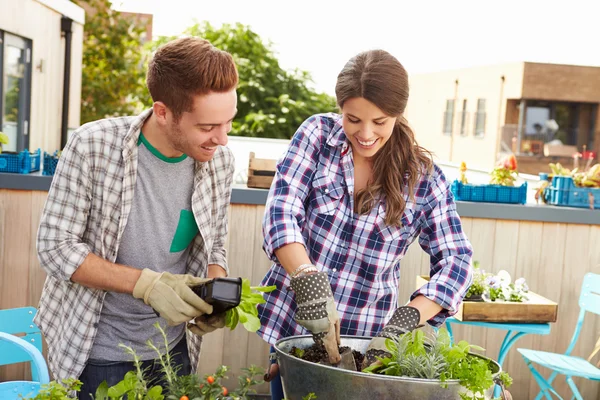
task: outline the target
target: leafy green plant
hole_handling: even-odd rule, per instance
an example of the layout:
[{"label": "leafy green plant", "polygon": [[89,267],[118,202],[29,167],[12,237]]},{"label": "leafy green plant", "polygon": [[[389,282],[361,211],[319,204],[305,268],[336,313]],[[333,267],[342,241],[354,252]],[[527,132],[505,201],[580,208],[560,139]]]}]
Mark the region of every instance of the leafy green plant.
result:
[{"label": "leafy green plant", "polygon": [[[128,354],[132,355],[134,362],[134,370],[126,373],[122,380],[110,388],[105,381],[99,386],[92,400],[221,400],[225,399],[238,400],[246,400],[248,395],[256,391],[252,388],[264,382],[256,378],[265,374],[261,368],[254,366],[244,369],[242,375],[238,378],[239,384],[238,388],[231,392],[223,385],[222,381],[227,378],[226,374],[229,369],[225,366],[219,367],[214,375],[207,375],[202,378],[195,374],[179,376],[177,367],[173,365],[168,349],[168,340],[162,327],[156,322],[155,327],[160,331],[164,341],[164,355],[159,347],[150,341],[146,342],[157,354],[163,376],[161,385],[151,385],[147,377],[147,372],[142,367],[142,362],[133,349],[127,346],[120,345]],[[63,385],[55,381],[42,386],[42,391],[31,400],[65,400],[72,398],[68,396],[68,392],[78,392],[81,388],[81,381],[74,379],[63,380]]]},{"label": "leafy green plant", "polygon": [[[494,385],[493,375],[488,361],[470,353],[474,351],[483,351],[483,348],[461,341],[456,344],[452,344],[448,332],[444,329],[440,329],[435,333],[429,336],[418,330],[386,340],[386,346],[390,354],[390,357],[378,357],[379,362],[363,370],[363,372],[428,379],[439,379],[442,385],[451,380],[459,380],[460,384],[467,389],[467,393],[461,393],[461,399],[466,400],[474,400],[483,399],[485,391]],[[508,387],[512,382],[508,374],[503,373],[498,378]]]},{"label": "leafy green plant", "polygon": [[474,271],[472,283],[467,292],[465,298],[478,297],[483,295],[486,289],[485,274],[481,273],[482,271],[480,267],[480,261],[474,261],[473,264]]},{"label": "leafy green plant", "polygon": [[53,381],[47,384],[43,385],[39,393],[31,400],[70,400],[69,392],[79,391],[81,388],[82,382],[74,378],[71,378],[62,380],[62,384],[56,381]]},{"label": "leafy green plant", "polygon": [[242,279],[242,291],[240,304],[236,307],[227,311],[226,316],[226,326],[233,330],[240,321],[247,331],[255,332],[261,327],[258,315],[257,305],[265,303],[262,293],[267,293],[276,289],[276,286],[262,287],[258,286],[252,287],[248,279]]}]

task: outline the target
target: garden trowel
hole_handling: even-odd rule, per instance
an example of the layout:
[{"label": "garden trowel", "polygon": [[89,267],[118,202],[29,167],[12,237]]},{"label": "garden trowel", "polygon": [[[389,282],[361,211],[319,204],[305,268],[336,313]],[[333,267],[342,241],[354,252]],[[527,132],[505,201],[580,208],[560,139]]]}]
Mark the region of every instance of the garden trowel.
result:
[{"label": "garden trowel", "polygon": [[347,370],[356,371],[356,365],[354,356],[351,348],[347,348],[347,349],[340,353],[341,359],[341,360],[336,366],[336,367]]}]

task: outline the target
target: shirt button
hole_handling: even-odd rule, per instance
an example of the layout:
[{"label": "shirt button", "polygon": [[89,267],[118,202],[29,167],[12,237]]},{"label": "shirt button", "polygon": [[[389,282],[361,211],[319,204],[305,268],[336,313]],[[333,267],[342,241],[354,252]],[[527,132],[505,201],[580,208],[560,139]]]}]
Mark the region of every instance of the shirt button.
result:
[{"label": "shirt button", "polygon": [[329,189],[327,187],[325,190],[325,193],[329,193]]},{"label": "shirt button", "polygon": [[335,274],[337,271],[337,269],[335,268],[332,270]]},{"label": "shirt button", "polygon": [[95,323],[93,324],[94,328],[98,328],[98,323]]}]

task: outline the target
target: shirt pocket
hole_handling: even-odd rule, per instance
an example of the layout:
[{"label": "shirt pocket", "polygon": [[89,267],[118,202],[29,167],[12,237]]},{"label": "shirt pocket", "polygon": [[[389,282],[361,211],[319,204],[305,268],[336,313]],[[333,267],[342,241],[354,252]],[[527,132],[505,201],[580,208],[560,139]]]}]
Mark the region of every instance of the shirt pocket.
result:
[{"label": "shirt pocket", "polygon": [[378,233],[381,239],[386,242],[392,242],[400,240],[408,241],[414,229],[415,211],[408,207],[405,208],[401,221],[402,221],[402,226],[391,226],[386,224],[385,221],[386,214],[384,205],[380,202],[376,223]]},{"label": "shirt pocket", "polygon": [[328,176],[317,173],[312,183],[313,191],[313,197],[311,204],[316,214],[333,215],[335,212],[340,210],[340,205],[345,193],[344,183],[336,181]]}]

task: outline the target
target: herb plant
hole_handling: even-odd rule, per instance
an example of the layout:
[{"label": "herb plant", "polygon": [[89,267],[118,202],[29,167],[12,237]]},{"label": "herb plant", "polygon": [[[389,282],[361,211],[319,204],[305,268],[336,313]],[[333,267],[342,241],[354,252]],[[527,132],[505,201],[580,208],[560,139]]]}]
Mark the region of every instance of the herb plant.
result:
[{"label": "herb plant", "polygon": [[[453,346],[448,333],[445,329],[441,329],[432,335],[426,336],[423,331],[419,330],[400,335],[394,338],[386,340],[386,346],[390,354],[389,358],[378,357],[379,362],[363,370],[363,372],[428,379],[439,379],[442,385],[449,380],[458,380],[462,386],[466,389],[466,393],[461,393],[461,399],[466,400],[475,400],[484,399],[485,391],[494,385],[493,375],[488,361],[470,353],[471,350],[484,351],[480,346],[471,345],[463,340]],[[498,378],[508,387],[512,381],[508,374],[504,373]]]},{"label": "herb plant", "polygon": [[262,293],[267,293],[276,289],[276,286],[260,287],[261,286],[254,287],[250,286],[250,281],[247,279],[242,279],[242,291],[240,304],[236,307],[227,311],[226,314],[226,326],[233,330],[237,326],[238,322],[242,323],[246,330],[251,332],[255,332],[261,327],[258,315],[257,305],[265,303]]}]

